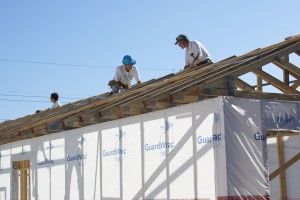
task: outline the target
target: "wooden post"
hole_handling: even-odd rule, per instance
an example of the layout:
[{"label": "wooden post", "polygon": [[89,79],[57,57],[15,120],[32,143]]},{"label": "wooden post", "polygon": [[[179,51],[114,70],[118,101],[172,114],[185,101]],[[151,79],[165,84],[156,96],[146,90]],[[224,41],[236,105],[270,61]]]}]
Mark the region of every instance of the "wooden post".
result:
[{"label": "wooden post", "polygon": [[21,185],[20,190],[20,196],[21,198],[19,199],[24,200],[28,200],[27,195],[28,197],[27,191],[28,193],[27,189],[28,191],[28,186],[27,181],[28,183],[27,176],[27,171],[29,170],[25,169],[21,169],[20,172],[20,184],[21,182],[20,187]]},{"label": "wooden post", "polygon": [[19,178],[19,180],[18,180],[20,188],[18,189],[19,193],[18,195],[18,199],[23,200],[28,200],[28,196],[29,182],[29,172],[30,164],[29,160],[23,160],[19,161],[13,161],[13,165],[16,170],[18,170]]},{"label": "wooden post", "polygon": [[[262,78],[257,75],[257,86],[256,90],[262,92]],[[261,70],[263,68],[261,67],[257,68]]]},{"label": "wooden post", "polygon": [[[284,143],[283,136],[279,135],[277,138],[278,157],[279,164],[279,168],[282,168],[285,163],[284,150]],[[280,192],[281,200],[287,200],[286,180],[286,175],[285,170],[281,170],[280,175]]]},{"label": "wooden post", "polygon": [[[289,76],[290,74],[288,70],[284,68],[283,71],[283,82],[287,85],[289,85]],[[289,62],[289,56],[287,55],[288,56],[284,56],[283,59],[284,62],[287,63]]]}]

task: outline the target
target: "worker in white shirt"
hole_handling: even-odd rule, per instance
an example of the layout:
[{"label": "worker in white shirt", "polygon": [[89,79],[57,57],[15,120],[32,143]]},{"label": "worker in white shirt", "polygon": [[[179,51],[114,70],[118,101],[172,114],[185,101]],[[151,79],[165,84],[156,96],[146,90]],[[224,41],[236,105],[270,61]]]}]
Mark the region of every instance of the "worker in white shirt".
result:
[{"label": "worker in white shirt", "polygon": [[209,53],[203,45],[198,41],[190,41],[186,35],[181,34],[176,38],[176,42],[175,45],[177,45],[183,49],[186,49],[185,60],[185,65],[184,69],[192,68],[201,66],[202,65],[212,63],[212,61],[211,57]]},{"label": "worker in white shirt", "polygon": [[131,84],[131,80],[134,78],[136,80],[137,84],[141,84],[140,75],[139,77],[138,69],[134,66],[136,63],[136,61],[129,55],[125,55],[123,58],[122,65],[116,68],[114,79],[111,82],[110,80],[108,85],[112,88],[112,90],[110,94],[112,94],[120,92],[120,90],[127,89],[129,88]]},{"label": "worker in white shirt", "polygon": [[52,108],[61,107],[61,103],[58,101],[59,97],[58,93],[55,92],[51,94],[50,99],[53,104]]}]

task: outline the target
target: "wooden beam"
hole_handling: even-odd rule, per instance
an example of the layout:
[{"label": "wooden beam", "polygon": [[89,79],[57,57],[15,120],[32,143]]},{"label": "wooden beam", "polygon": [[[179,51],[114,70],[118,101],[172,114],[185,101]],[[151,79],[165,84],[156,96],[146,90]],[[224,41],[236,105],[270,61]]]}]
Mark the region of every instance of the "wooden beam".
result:
[{"label": "wooden beam", "polygon": [[28,160],[23,160],[19,161],[13,161],[13,165],[14,169],[22,170],[23,169],[29,169],[30,167],[30,161]]},{"label": "wooden beam", "polygon": [[165,109],[171,107],[171,102],[154,101],[152,101],[154,100],[148,100],[144,101],[144,104],[146,108],[162,109]]},{"label": "wooden beam", "polygon": [[30,129],[29,129],[19,132],[21,138],[22,137],[24,139],[33,138],[31,137],[36,137],[36,136],[32,130]]},{"label": "wooden beam", "polygon": [[[263,91],[262,82],[263,82],[261,77],[257,76],[256,75],[257,79],[257,86],[256,90],[262,92]],[[260,67],[256,69],[262,70],[262,67]]]},{"label": "wooden beam", "polygon": [[101,117],[105,119],[113,120],[120,119],[122,116],[121,111],[115,112],[116,111],[107,110],[106,111],[102,111],[101,113]]},{"label": "wooden beam", "polygon": [[279,80],[263,71],[258,69],[255,69],[251,71],[266,81],[271,84],[278,89],[284,92],[284,93],[293,94],[298,94],[300,93],[296,90],[286,85]]},{"label": "wooden beam", "polygon": [[[285,162],[284,151],[284,143],[283,136],[278,136],[277,138],[277,142],[278,156],[279,168],[282,168]],[[280,194],[281,198],[279,199],[286,200],[287,198],[286,181],[286,175],[285,170],[281,170],[283,171],[280,171]]]},{"label": "wooden beam", "polygon": [[268,129],[267,132],[267,138],[271,138],[279,136],[293,136],[297,135],[300,136],[300,131],[298,130],[281,129],[280,129]]},{"label": "wooden beam", "polygon": [[272,172],[269,176],[269,180],[271,181],[281,173],[281,171],[283,171],[290,167],[291,166],[295,163],[300,160],[300,153],[297,154],[284,164],[283,165],[283,166],[279,168]]},{"label": "wooden beam", "polygon": [[234,81],[235,84],[239,89],[247,91],[254,91],[254,88],[250,85],[244,81],[239,78],[235,78]]},{"label": "wooden beam", "polygon": [[44,135],[49,134],[48,128],[46,124],[42,125],[41,125],[33,128],[34,132],[34,133],[36,136],[40,136]]},{"label": "wooden beam", "polygon": [[121,106],[121,108],[122,114],[131,115],[136,115],[145,113],[146,109],[142,107],[143,108],[139,107],[134,107],[133,105],[131,106],[127,105],[125,106]]},{"label": "wooden beam", "polygon": [[199,101],[199,96],[186,95],[185,93],[181,92],[180,93],[176,93],[172,95],[173,102],[179,103],[183,103],[185,104]]},{"label": "wooden beam", "polygon": [[287,70],[291,72],[289,73],[297,79],[300,79],[300,68],[289,62],[284,62],[280,61],[277,59],[278,60],[274,60],[273,63],[274,64],[279,67],[283,69],[283,70]]},{"label": "wooden beam", "polygon": [[[286,94],[270,93],[254,91],[243,91],[235,90],[233,96],[238,97],[246,98],[259,99],[281,100],[292,101],[300,101],[300,95],[296,94]],[[210,90],[210,92],[203,92],[201,89],[200,91],[200,96],[214,97],[219,96],[228,96],[227,90]]]},{"label": "wooden beam", "polygon": [[28,200],[28,193],[27,195],[28,191],[28,176],[27,178],[28,169],[24,170],[20,170],[19,174],[20,176],[20,196],[21,198],[19,199],[24,200]]},{"label": "wooden beam", "polygon": [[228,93],[228,89],[224,89],[212,88],[199,88],[199,95],[203,97],[209,97],[224,96],[231,96]]},{"label": "wooden beam", "polygon": [[291,88],[296,89],[300,86],[300,80],[297,80],[292,86],[291,84]]},{"label": "wooden beam", "polygon": [[284,69],[283,72],[283,80],[284,84],[289,85],[290,80],[289,77],[290,74],[288,70]]}]

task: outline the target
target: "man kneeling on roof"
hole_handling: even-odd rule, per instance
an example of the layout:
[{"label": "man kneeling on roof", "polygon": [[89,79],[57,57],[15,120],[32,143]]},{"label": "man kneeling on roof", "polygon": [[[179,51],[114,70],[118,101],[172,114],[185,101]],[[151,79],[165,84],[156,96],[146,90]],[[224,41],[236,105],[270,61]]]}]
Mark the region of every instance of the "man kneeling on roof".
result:
[{"label": "man kneeling on roof", "polygon": [[120,90],[127,89],[129,88],[131,84],[131,80],[134,78],[136,80],[137,84],[141,84],[140,75],[139,77],[138,69],[134,66],[136,63],[136,61],[129,55],[125,55],[123,58],[122,65],[116,68],[114,79],[115,80],[109,81],[108,85],[112,88],[112,90],[110,94],[112,94],[120,92]]},{"label": "man kneeling on roof", "polygon": [[203,45],[198,41],[190,41],[186,35],[181,34],[176,38],[176,42],[175,45],[177,45],[183,49],[187,48],[186,49],[185,56],[185,61],[186,63],[184,69],[192,68],[201,66],[203,65],[212,63],[212,60],[209,53]]}]

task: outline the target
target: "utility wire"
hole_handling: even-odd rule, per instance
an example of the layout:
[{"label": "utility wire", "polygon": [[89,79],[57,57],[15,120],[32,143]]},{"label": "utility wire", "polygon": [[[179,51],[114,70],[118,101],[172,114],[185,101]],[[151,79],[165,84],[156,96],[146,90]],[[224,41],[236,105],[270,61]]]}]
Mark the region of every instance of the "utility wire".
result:
[{"label": "utility wire", "polygon": [[[94,68],[115,68],[117,67],[104,66],[100,65],[96,65],[78,64],[60,63],[52,62],[34,61],[25,60],[9,59],[0,58],[0,61],[11,62],[25,63],[32,64],[52,65],[63,66],[81,67]],[[169,71],[179,70],[179,69],[172,68],[174,69],[167,68],[169,69],[163,68],[155,68],[139,67],[139,69],[152,70]]]},{"label": "utility wire", "polygon": [[[48,94],[50,93],[42,92],[31,91],[33,92],[26,91],[22,91],[8,90],[0,90],[2,92],[17,92],[21,93],[36,94]],[[84,95],[93,96],[90,94],[83,94],[69,93],[60,93],[58,94],[67,95]]]},{"label": "utility wire", "polygon": [[[16,95],[4,94],[0,94],[0,96],[16,97],[20,97],[33,98],[45,98],[49,99],[51,97],[41,96],[37,96],[23,95]],[[64,97],[61,97],[60,98],[65,99],[69,99],[78,100],[83,98]]]},{"label": "utility wire", "polygon": [[[46,101],[34,100],[23,100],[19,99],[21,100],[15,99],[1,99],[0,97],[0,101],[4,101],[15,102],[27,102],[42,103],[52,103],[50,101]],[[71,103],[69,102],[60,102],[66,104]]]}]

